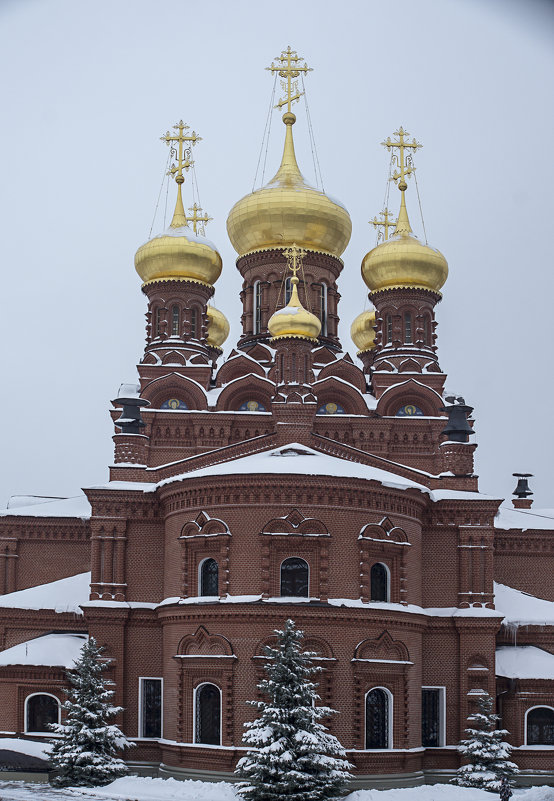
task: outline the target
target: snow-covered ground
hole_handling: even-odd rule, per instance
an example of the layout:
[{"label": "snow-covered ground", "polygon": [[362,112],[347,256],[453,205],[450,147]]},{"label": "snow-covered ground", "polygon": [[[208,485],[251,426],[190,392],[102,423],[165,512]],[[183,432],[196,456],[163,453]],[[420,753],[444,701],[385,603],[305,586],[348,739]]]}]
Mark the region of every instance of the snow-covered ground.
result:
[{"label": "snow-covered ground", "polygon": [[[18,782],[0,782],[0,801],[191,801],[239,801],[232,784],[191,781],[178,782],[172,779],[153,779],[133,777],[120,778],[106,787],[91,789],[68,788],[63,790],[52,788],[47,785]],[[480,790],[455,787],[450,785],[438,784],[407,789],[385,790],[359,790],[348,795],[343,801],[498,801],[498,795]],[[514,791],[514,801],[554,801],[554,787],[536,787]]]}]

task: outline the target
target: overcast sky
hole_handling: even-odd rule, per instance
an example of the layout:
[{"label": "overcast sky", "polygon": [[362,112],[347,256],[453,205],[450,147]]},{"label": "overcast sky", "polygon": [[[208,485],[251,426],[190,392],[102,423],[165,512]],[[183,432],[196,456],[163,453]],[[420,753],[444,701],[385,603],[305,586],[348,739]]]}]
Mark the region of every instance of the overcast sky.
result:
[{"label": "overcast sky", "polygon": [[[376,240],[368,221],[382,209],[389,159],[380,142],[402,125],[425,146],[417,154],[418,180],[428,241],[446,255],[451,272],[437,310],[440,364],[449,375],[447,386],[475,407],[481,492],[508,497],[515,486],[512,471],[532,472],[536,506],[554,507],[553,470],[552,247],[554,18],[551,4],[534,0],[395,0],[394,4],[369,0],[270,2],[249,0],[159,3],[154,0],[3,0],[0,4],[0,69],[3,77],[1,142],[2,308],[0,323],[3,376],[0,411],[3,428],[0,505],[12,494],[74,495],[84,486],[105,481],[113,453],[108,407],[122,381],[132,379],[143,349],[145,300],[133,264],[134,251],[148,238],[168,153],[159,137],[181,117],[204,138],[194,151],[202,204],[214,219],[207,232],[222,254],[224,266],[214,300],[231,322],[230,348],[239,336],[240,281],[225,224],[230,207],[252,188],[273,82],[265,67],[290,43],[314,69],[305,81],[325,190],[346,204],[354,225],[340,282],[343,346],[356,355],[348,334],[352,319],[365,307],[360,261]],[[300,165],[308,181],[315,181],[304,106],[300,102],[295,134]],[[277,170],[284,130],[275,111],[268,150],[266,180]],[[406,197],[414,231],[421,234],[417,197],[411,184]],[[163,214],[159,214],[153,234],[163,229]],[[391,188],[392,207],[399,193]]]}]

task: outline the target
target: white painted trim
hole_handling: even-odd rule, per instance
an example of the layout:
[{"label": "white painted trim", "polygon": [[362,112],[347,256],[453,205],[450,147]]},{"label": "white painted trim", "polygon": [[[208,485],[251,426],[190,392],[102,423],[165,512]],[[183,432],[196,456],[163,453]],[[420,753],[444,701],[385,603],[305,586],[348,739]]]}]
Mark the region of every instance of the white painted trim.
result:
[{"label": "white painted trim", "polygon": [[438,748],[446,747],[446,685],[423,685],[421,689],[434,689],[441,690],[439,704],[439,715],[440,719],[439,732],[439,745],[432,747]]},{"label": "white painted trim", "polygon": [[211,560],[215,561],[218,569],[218,591],[219,589],[219,568],[220,570],[219,562],[212,556],[207,556],[201,560],[198,566],[197,577],[197,590],[199,598],[219,598],[219,593],[213,596],[203,595],[202,592],[202,567],[207,561]]},{"label": "white painted trim", "polygon": [[[163,737],[164,713],[164,694],[163,677],[155,676],[139,676],[138,683],[138,738],[150,741],[156,741],[162,737]],[[143,735],[143,711],[142,707],[143,701],[143,685],[142,683],[144,679],[149,680],[161,681],[161,731],[160,738],[148,738]]]},{"label": "white painted trim", "polygon": [[[279,571],[279,587],[280,593],[279,598],[302,598],[306,601],[312,600],[310,597],[310,584],[311,574],[310,565],[308,561],[301,556],[291,555],[282,560],[280,564]],[[285,596],[281,594],[282,588],[282,567],[285,561],[289,559],[299,559],[304,562],[307,566],[308,570],[308,591],[306,596]]]},{"label": "white painted trim", "polygon": [[206,681],[207,682],[202,682],[195,687],[193,693],[193,744],[200,745],[204,745],[207,747],[214,747],[210,744],[196,743],[196,708],[198,691],[205,686],[212,686],[218,689],[220,697],[220,732],[219,737],[220,741],[219,745],[221,745],[222,741],[223,706],[222,701],[222,691],[220,687],[212,682]]},{"label": "white painted trim", "polygon": [[[364,738],[364,751],[383,751],[394,750],[393,745],[393,728],[394,718],[393,714],[394,710],[394,696],[388,688],[381,686],[373,686],[365,693],[364,700],[364,728],[363,732]],[[367,697],[372,691],[377,689],[384,691],[388,698],[388,744],[386,749],[369,749],[365,748],[367,733]]]},{"label": "white painted trim", "polygon": [[530,748],[535,748],[539,749],[544,748],[552,748],[554,744],[545,744],[529,745],[527,742],[527,722],[528,714],[535,709],[545,708],[550,710],[554,712],[554,707],[547,704],[538,704],[532,707],[531,707],[525,711],[524,720],[524,746]]},{"label": "white painted trim", "polygon": [[61,702],[57,696],[49,692],[40,691],[29,694],[25,699],[24,704],[24,734],[31,734],[39,736],[53,736],[53,732],[33,732],[28,729],[28,701],[33,697],[41,695],[50,696],[48,697],[54,698],[58,706],[58,718],[57,723],[60,724],[61,720]]}]

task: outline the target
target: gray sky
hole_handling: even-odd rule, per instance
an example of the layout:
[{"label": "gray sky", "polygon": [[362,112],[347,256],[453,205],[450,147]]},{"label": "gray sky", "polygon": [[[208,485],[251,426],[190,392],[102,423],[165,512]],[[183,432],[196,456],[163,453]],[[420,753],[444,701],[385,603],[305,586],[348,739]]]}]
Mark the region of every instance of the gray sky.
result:
[{"label": "gray sky", "polygon": [[[106,480],[113,452],[108,407],[122,380],[132,379],[143,349],[145,300],[133,264],[134,252],[148,237],[168,153],[159,137],[181,117],[204,138],[194,151],[201,201],[214,219],[207,232],[222,254],[224,266],[214,300],[231,322],[230,348],[239,334],[239,277],[225,225],[228,210],[252,187],[273,81],[264,69],[289,43],[315,69],[305,81],[325,190],[345,203],[354,222],[340,285],[343,345],[354,355],[349,336],[350,321],[365,307],[360,261],[376,240],[367,221],[382,209],[389,155],[379,143],[402,125],[425,146],[417,155],[418,180],[429,242],[445,254],[451,271],[437,312],[440,363],[449,376],[448,386],[475,407],[481,491],[507,497],[515,487],[512,471],[534,472],[535,505],[554,507],[552,479],[552,278],[551,196],[553,184],[553,6],[536,1],[397,0],[392,4],[370,0],[272,2],[249,0],[159,3],[152,0],[41,0],[0,2],[0,69],[3,77],[1,142],[2,304],[0,343],[4,378],[0,409],[3,426],[0,505],[12,494],[76,494],[80,487]],[[304,107],[300,102],[295,134],[300,165],[308,180],[314,180]],[[277,170],[284,128],[274,112],[265,180]],[[422,234],[414,185],[410,185],[407,202],[414,231]],[[159,215],[153,234],[164,228]],[[399,193],[391,187],[391,206]]]}]

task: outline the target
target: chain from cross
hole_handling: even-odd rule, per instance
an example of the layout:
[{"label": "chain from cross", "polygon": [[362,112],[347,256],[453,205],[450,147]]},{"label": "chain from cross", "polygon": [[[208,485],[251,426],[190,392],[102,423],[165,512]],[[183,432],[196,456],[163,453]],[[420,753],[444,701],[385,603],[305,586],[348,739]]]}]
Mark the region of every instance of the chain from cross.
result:
[{"label": "chain from cross", "polygon": [[397,221],[392,216],[387,207],[385,207],[384,211],[380,212],[380,216],[384,219],[378,220],[376,216],[368,222],[378,229],[382,227],[383,231],[379,231],[379,239],[384,231],[384,241],[388,240],[388,233],[390,228],[395,228]]},{"label": "chain from cross", "polygon": [[[183,143],[188,142],[193,146],[203,139],[194,132],[187,136],[184,132],[189,130],[189,126],[180,119],[179,123],[173,126],[174,130],[178,131],[178,135],[174,136],[168,131],[160,139],[170,146],[172,150],[171,155],[177,157],[177,164],[172,164],[167,174],[174,176],[178,185],[184,183],[183,170],[187,171],[192,166],[193,162],[191,158],[191,147],[183,148]],[[176,149],[173,143],[179,144]]]},{"label": "chain from cross", "polygon": [[287,260],[288,266],[296,279],[297,276],[297,271],[301,269],[303,257],[306,255],[306,250],[293,243],[292,246],[284,251],[284,255]]},{"label": "chain from cross", "polygon": [[[395,181],[398,185],[399,189],[403,191],[407,188],[406,177],[411,176],[416,169],[412,162],[412,153],[423,146],[414,139],[410,142],[404,139],[410,134],[401,127],[392,135],[399,137],[398,141],[391,140],[390,135],[385,141],[381,143],[388,150],[393,152],[393,162],[399,169],[394,172],[390,179]],[[395,154],[394,149],[400,151]],[[408,150],[408,155],[405,154],[405,150]]]},{"label": "chain from cross", "polygon": [[299,100],[304,93],[299,91],[296,79],[302,73],[306,73],[313,70],[307,66],[305,60],[303,66],[299,63],[304,59],[289,47],[284,51],[274,60],[279,63],[272,62],[271,66],[266,68],[273,75],[277,72],[281,78],[286,79],[281,81],[281,87],[286,93],[286,97],[279,100],[274,108],[281,108],[287,104],[287,113],[291,112],[292,103]]},{"label": "chain from cross", "polygon": [[186,216],[187,223],[192,222],[193,226],[193,230],[195,235],[197,234],[198,224],[201,223],[201,232],[204,233],[205,224],[214,219],[210,217],[206,214],[208,213],[200,214],[198,212],[202,212],[202,208],[198,205],[195,202],[192,207],[189,208],[189,211],[193,214],[190,216]]}]

